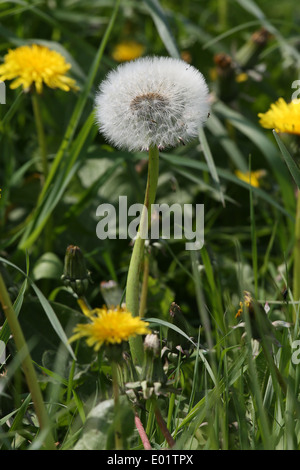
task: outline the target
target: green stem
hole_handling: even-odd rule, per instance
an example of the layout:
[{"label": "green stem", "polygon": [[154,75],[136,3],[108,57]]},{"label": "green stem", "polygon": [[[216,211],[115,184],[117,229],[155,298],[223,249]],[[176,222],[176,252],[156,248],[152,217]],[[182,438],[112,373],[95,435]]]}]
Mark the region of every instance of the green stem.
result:
[{"label": "green stem", "polygon": [[228,7],[227,0],[218,0],[218,14],[219,26],[221,30],[226,30],[227,26]]},{"label": "green stem", "polygon": [[[74,359],[73,359],[69,375],[68,381],[67,392],[66,405],[68,406],[71,400],[72,393],[73,387],[73,382],[75,371],[76,364],[76,360]],[[77,341],[75,348],[75,353],[74,351],[75,356],[77,356],[79,345],[79,341]]]},{"label": "green stem", "polygon": [[146,403],[147,420],[146,431],[147,436],[149,436],[151,435],[154,422],[155,415],[154,414],[154,405],[152,400],[147,400]]},{"label": "green stem", "polygon": [[[129,267],[126,288],[126,309],[131,312],[133,316],[139,316],[139,290],[140,272],[144,254],[145,237],[150,226],[151,220],[151,206],[155,201],[159,170],[159,152],[157,147],[150,147],[149,152],[148,173],[144,204],[140,222],[138,235],[135,242]],[[143,348],[141,336],[137,336],[130,339],[130,346],[133,363],[141,366],[143,361]]]},{"label": "green stem", "polygon": [[[293,283],[293,295],[294,301],[300,301],[300,192],[298,189],[297,204],[296,212],[295,233],[294,258],[294,262]],[[295,322],[295,317],[294,320]]]},{"label": "green stem", "polygon": [[122,432],[120,418],[119,394],[119,390],[118,375],[117,365],[115,361],[112,361],[112,366],[111,364],[112,372],[113,394],[114,398],[115,412],[115,444],[116,450],[123,450],[123,445]]},{"label": "green stem", "polygon": [[149,268],[149,253],[147,253],[144,258],[143,279],[141,292],[140,303],[139,311],[139,315],[141,318],[145,316],[144,315],[146,309],[147,301],[148,288]]},{"label": "green stem", "polygon": [[41,155],[41,159],[43,171],[43,183],[47,179],[49,171],[48,165],[47,154],[46,142],[44,129],[43,124],[39,98],[37,93],[33,91],[32,96],[32,102],[34,115],[37,132],[38,141],[40,149]]},{"label": "green stem", "polygon": [[50,426],[50,421],[47,413],[44,404],[41,392],[33,365],[28,347],[18,320],[14,310],[3,279],[0,273],[0,300],[17,348],[22,357],[22,365],[26,380],[32,399],[35,409],[41,432],[45,430],[46,434],[44,444],[46,449],[51,450],[56,449]]},{"label": "green stem", "polygon": [[154,411],[157,423],[161,430],[170,448],[173,448],[175,445],[175,441],[172,436],[169,430],[168,429],[159,409],[156,399],[153,398],[154,407]]},{"label": "green stem", "polygon": [[[43,123],[39,97],[37,93],[33,91],[32,96],[32,102],[37,132],[38,141],[40,150],[43,173],[42,186],[43,186],[48,176],[49,172],[46,141]],[[45,252],[52,252],[52,222],[52,217],[50,216],[48,220],[47,224],[45,228],[45,233],[44,248]],[[44,283],[44,290],[47,291],[49,283],[47,279]]]}]

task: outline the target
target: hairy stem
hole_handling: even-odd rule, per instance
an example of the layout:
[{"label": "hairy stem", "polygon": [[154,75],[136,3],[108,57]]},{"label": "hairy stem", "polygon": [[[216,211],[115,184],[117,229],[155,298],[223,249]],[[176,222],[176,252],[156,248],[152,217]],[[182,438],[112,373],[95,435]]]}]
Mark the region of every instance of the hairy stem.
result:
[{"label": "hairy stem", "polygon": [[168,429],[166,424],[161,414],[156,401],[155,399],[154,406],[154,411],[157,423],[161,430],[170,448],[173,448],[175,445],[175,441],[172,436],[169,430]]},{"label": "hairy stem", "polygon": [[144,258],[143,278],[141,294],[139,312],[139,316],[142,317],[144,316],[145,308],[146,310],[147,300],[148,287],[149,269],[149,254],[147,253]]},{"label": "hairy stem", "polygon": [[137,413],[135,415],[135,424],[141,439],[143,446],[145,450],[152,450],[152,448],[149,440],[142,423]]}]

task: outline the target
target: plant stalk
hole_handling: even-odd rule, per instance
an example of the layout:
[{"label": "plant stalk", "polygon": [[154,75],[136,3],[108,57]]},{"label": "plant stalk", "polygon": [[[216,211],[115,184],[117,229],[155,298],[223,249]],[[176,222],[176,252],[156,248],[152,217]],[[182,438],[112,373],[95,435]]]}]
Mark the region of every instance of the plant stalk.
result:
[{"label": "plant stalk", "polygon": [[141,439],[143,446],[145,450],[152,450],[152,448],[149,440],[142,423],[137,413],[135,415],[135,424]]},{"label": "plant stalk", "polygon": [[157,403],[155,399],[153,399],[154,403],[154,412],[158,426],[159,426],[167,442],[169,447],[172,448],[175,446],[175,441],[170,433],[158,407]]},{"label": "plant stalk", "polygon": [[49,171],[48,164],[47,155],[46,140],[45,135],[42,118],[41,110],[38,96],[36,92],[32,92],[32,103],[35,121],[37,132],[38,141],[41,154],[41,159],[43,171],[43,183],[47,179]]},{"label": "plant stalk", "polygon": [[[157,146],[153,147],[150,147],[149,152],[148,173],[146,189],[145,193],[144,206],[142,211],[139,229],[134,245],[128,272],[126,291],[126,309],[131,312],[133,316],[139,316],[140,273],[144,255],[144,249],[145,241],[151,222],[151,206],[155,201],[159,170],[159,152]],[[143,346],[141,336],[137,336],[130,339],[130,346],[133,363],[141,366],[143,362]]]},{"label": "plant stalk", "polygon": [[120,418],[119,394],[119,387],[118,378],[117,363],[114,361],[112,361],[112,366],[111,364],[112,372],[113,394],[114,398],[115,414],[115,446],[116,450],[123,450],[123,442],[121,425]]},{"label": "plant stalk", "polygon": [[[42,180],[42,188],[44,184],[48,177],[49,171],[46,140],[43,123],[41,110],[39,98],[37,92],[32,92],[32,103],[35,120],[36,127],[38,140],[41,156],[42,169],[43,173]],[[45,252],[52,252],[52,236],[51,238],[52,230],[52,219],[51,214],[45,228],[45,235],[44,248]],[[44,284],[45,291],[47,290],[48,282],[47,280]]]},{"label": "plant stalk", "polygon": [[149,268],[149,253],[147,253],[144,257],[144,258],[143,279],[141,293],[140,304],[139,311],[139,315],[141,318],[145,316],[144,315],[146,309],[147,301],[148,288]]},{"label": "plant stalk", "polygon": [[0,273],[0,300],[17,348],[22,357],[22,365],[26,380],[32,399],[40,427],[40,432],[45,431],[46,433],[44,444],[45,449],[50,450],[56,449],[55,443],[52,435],[50,422],[43,400],[41,392],[28,347],[21,328],[16,314],[14,310],[4,282]]},{"label": "plant stalk", "polygon": [[[295,302],[300,300],[300,190],[298,190],[297,201],[296,213],[295,232],[294,258],[293,282],[293,298]],[[293,321],[296,321],[295,314],[295,310],[293,314],[294,316]]]}]

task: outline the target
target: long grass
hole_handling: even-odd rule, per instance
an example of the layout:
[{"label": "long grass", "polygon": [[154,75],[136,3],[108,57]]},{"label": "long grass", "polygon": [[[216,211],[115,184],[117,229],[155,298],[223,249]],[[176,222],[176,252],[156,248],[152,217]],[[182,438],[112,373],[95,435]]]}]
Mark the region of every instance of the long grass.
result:
[{"label": "long grass", "polygon": [[[211,0],[66,1],[52,2],[2,2],[0,6],[0,56],[4,56],[8,49],[32,42],[44,43],[61,52],[72,65],[71,71],[80,88],[77,93],[45,89],[40,103],[47,144],[48,175],[41,186],[42,166],[30,95],[6,86],[6,104],[0,104],[0,229],[0,273],[26,341],[50,422],[51,432],[58,449],[114,449],[114,423],[120,423],[125,449],[135,450],[143,448],[135,423],[135,415],[139,417],[153,449],[165,449],[174,438],[176,449],[293,450],[300,448],[300,423],[299,308],[296,240],[297,190],[299,186],[299,137],[280,136],[260,127],[257,114],[266,110],[280,96],[289,101],[293,92],[291,84],[299,75],[297,1],[274,2]],[[112,55],[114,47],[125,38],[143,43],[147,55],[185,57],[205,75],[211,91],[212,109],[205,128],[196,141],[169,151],[161,151],[157,203],[205,204],[205,244],[200,251],[185,251],[184,240],[159,240],[148,247],[149,275],[145,316],[165,347],[170,329],[189,350],[188,356],[174,350],[163,366],[170,388],[153,400],[143,399],[138,407],[125,383],[134,382],[129,363],[124,361],[119,411],[116,417],[112,398],[111,365],[103,353],[96,355],[83,341],[70,345],[68,339],[81,316],[76,298],[61,282],[65,250],[69,244],[80,246],[93,279],[86,296],[93,309],[111,299],[101,283],[112,279],[117,285],[115,293],[118,303],[123,300],[132,248],[129,240],[99,240],[96,236],[96,207],[104,201],[118,206],[118,197],[126,194],[129,203],[142,202],[147,175],[146,154],[119,151],[109,146],[98,132],[93,115],[94,94],[100,81],[117,64]],[[24,370],[24,351],[17,349],[2,308],[0,308],[0,357],[6,356],[0,365],[0,450],[43,449],[48,429],[41,429]],[[214,59],[215,54],[226,53],[236,59],[252,34],[262,27],[268,29],[272,36],[251,62],[237,69],[230,85],[232,93],[230,98],[223,94]],[[270,348],[252,338],[253,326],[246,315],[243,327],[235,317],[245,290],[250,291],[261,304],[270,306],[269,319],[281,326],[275,334],[282,347],[272,344]],[[236,177],[235,170],[247,171],[264,168],[265,176],[257,188]],[[170,322],[169,309],[173,301],[179,305],[191,329],[188,333]],[[170,433],[165,435],[157,420],[157,405]],[[45,238],[50,239],[51,252],[45,252]]]}]

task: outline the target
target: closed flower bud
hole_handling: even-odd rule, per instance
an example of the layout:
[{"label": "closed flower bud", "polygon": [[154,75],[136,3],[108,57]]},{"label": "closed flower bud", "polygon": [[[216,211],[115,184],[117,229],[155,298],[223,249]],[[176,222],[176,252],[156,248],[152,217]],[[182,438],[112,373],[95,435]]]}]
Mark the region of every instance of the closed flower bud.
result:
[{"label": "closed flower bud", "polygon": [[145,337],[144,344],[144,352],[145,350],[144,358],[144,362],[142,370],[141,376],[149,385],[149,383],[153,384],[155,382],[166,383],[166,377],[163,369],[160,351],[160,342],[158,337],[154,334],[149,334]]},{"label": "closed flower bud", "polygon": [[71,245],[67,247],[64,263],[64,270],[63,274],[61,278],[64,283],[67,287],[71,287],[75,294],[77,294],[79,297],[84,295],[86,291],[91,280],[89,271],[87,270],[85,260],[81,251],[79,247]]},{"label": "closed flower bud", "polygon": [[145,338],[144,343],[144,347],[145,351],[147,351],[149,355],[153,354],[153,356],[158,357],[160,354],[160,342],[158,336],[155,334],[148,334]]}]

